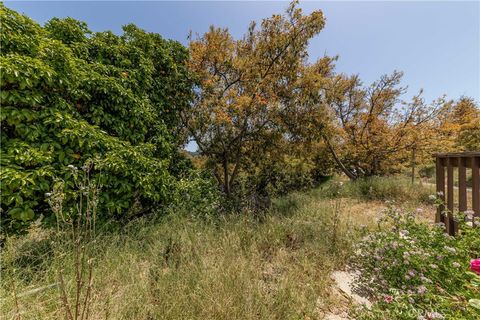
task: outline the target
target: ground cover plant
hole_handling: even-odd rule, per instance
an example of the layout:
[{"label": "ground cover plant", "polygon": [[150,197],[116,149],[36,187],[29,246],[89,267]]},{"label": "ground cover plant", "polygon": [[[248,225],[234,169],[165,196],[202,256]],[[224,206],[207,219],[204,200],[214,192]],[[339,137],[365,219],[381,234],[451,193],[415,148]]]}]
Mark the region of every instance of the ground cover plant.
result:
[{"label": "ground cover plant", "polygon": [[[385,215],[378,225],[378,229],[367,236],[357,247],[357,254],[353,262],[353,269],[358,272],[358,290],[367,294],[378,302],[373,309],[357,315],[357,319],[474,319],[480,317],[480,273],[475,265],[480,253],[480,229],[464,222],[460,223],[460,233],[455,238],[444,233],[444,224],[433,225],[418,221],[415,212],[406,211],[392,206],[385,210]],[[472,212],[468,212],[471,221]]]}]

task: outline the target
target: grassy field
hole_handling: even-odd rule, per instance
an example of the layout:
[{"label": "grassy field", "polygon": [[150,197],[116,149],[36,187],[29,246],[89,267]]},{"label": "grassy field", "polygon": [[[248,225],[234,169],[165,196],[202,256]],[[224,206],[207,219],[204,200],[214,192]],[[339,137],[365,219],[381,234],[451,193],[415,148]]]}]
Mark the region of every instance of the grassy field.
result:
[{"label": "grassy field", "polygon": [[[270,212],[261,215],[243,214],[207,218],[200,218],[181,212],[169,215],[155,221],[144,219],[134,221],[120,230],[100,232],[92,246],[94,251],[93,287],[91,309],[92,319],[322,319],[326,313],[343,307],[344,302],[332,292],[331,272],[345,267],[351,254],[352,245],[369,227],[373,227],[381,209],[385,207],[384,200],[391,199],[412,206],[418,206],[431,189],[417,187],[413,190],[405,181],[396,179],[378,179],[369,182],[343,183],[331,181],[309,192],[295,193],[276,200]],[[54,232],[35,228],[26,236],[8,239],[2,251],[1,312],[4,319],[50,319],[63,318],[64,314],[58,292],[58,270],[64,270],[66,285],[73,290],[73,258],[69,243],[59,243]],[[432,208],[425,205],[427,218]]]}]

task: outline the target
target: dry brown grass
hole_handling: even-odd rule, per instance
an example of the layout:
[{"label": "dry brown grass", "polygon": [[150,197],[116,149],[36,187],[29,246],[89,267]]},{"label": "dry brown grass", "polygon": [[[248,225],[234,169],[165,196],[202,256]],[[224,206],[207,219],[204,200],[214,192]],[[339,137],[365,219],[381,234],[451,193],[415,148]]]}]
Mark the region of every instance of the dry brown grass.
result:
[{"label": "dry brown grass", "polygon": [[[122,234],[105,234],[98,237],[96,247],[94,279],[93,319],[281,319],[304,318],[319,319],[328,306],[336,303],[336,298],[329,293],[331,271],[341,267],[343,259],[349,250],[351,237],[346,224],[341,223],[338,232],[337,248],[332,248],[330,244],[331,203],[311,202],[301,206],[296,213],[286,216],[268,215],[262,223],[251,217],[228,217],[223,221],[207,222],[185,217],[172,217],[153,225],[138,221]],[[71,266],[72,256],[59,244],[53,245],[57,254],[55,259],[48,258],[53,253],[47,250],[37,259],[39,263],[36,270],[31,270],[31,266],[22,264],[22,254],[36,256],[36,250],[25,251],[26,246],[34,247],[39,244],[33,233],[30,237],[10,241],[3,252],[2,311],[6,319],[14,319],[18,313],[22,319],[55,319],[64,317],[56,288],[19,298],[17,310],[11,289],[16,284],[17,293],[56,282],[56,270],[63,267],[67,276],[72,274]]]}]

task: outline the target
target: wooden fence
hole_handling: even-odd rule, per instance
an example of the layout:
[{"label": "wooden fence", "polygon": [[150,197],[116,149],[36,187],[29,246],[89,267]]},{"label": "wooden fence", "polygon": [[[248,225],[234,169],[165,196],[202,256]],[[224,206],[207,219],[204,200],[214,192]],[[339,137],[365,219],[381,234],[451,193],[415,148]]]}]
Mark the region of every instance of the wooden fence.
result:
[{"label": "wooden fence", "polygon": [[[436,222],[443,222],[446,227],[446,231],[451,235],[455,235],[458,229],[457,223],[454,219],[454,212],[465,212],[468,210],[473,210],[475,222],[480,220],[480,152],[464,152],[462,153],[444,153],[436,154],[436,186],[437,196],[442,199],[443,204],[438,207],[436,217]],[[467,170],[471,170],[471,195],[469,197],[470,189],[467,185]],[[458,174],[458,187],[454,186],[455,176],[455,170]],[[458,201],[455,201],[455,189],[458,189]]]}]

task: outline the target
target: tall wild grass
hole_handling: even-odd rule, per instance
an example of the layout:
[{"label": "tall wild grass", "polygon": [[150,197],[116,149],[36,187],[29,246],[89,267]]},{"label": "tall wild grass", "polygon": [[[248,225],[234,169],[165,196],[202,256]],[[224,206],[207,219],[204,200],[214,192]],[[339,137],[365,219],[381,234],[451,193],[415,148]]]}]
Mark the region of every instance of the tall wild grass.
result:
[{"label": "tall wild grass", "polygon": [[[84,244],[89,253],[93,271],[90,298],[90,319],[308,319],[321,318],[333,306],[338,305],[338,296],[332,295],[330,272],[344,268],[352,252],[352,246],[364,232],[356,225],[373,223],[376,212],[382,205],[378,199],[417,203],[423,201],[433,191],[419,186],[412,187],[407,180],[384,178],[372,178],[353,182],[332,179],[313,191],[293,193],[274,200],[272,209],[262,214],[244,213],[229,215],[198,215],[190,210],[181,209],[163,217],[138,219],[121,228],[115,227],[98,231],[94,241]],[[33,226],[27,236],[8,237],[1,254],[1,313],[8,319],[57,319],[65,317],[63,287],[71,299],[75,298],[76,264],[76,256],[68,237],[59,237],[56,231]],[[61,269],[64,284],[59,284],[58,276]]]},{"label": "tall wild grass", "polygon": [[[156,221],[145,219],[136,220],[120,230],[99,232],[96,237],[93,258],[93,281],[91,293],[90,319],[274,319],[319,318],[337,298],[329,293],[331,282],[329,275],[332,271],[341,268],[355,238],[355,230],[346,219],[340,219],[347,206],[329,199],[321,201],[310,195],[298,193],[276,202],[275,208],[262,216],[246,214],[202,218],[183,212],[175,212]],[[62,270],[65,286],[73,288],[76,277],[75,256],[70,244],[54,242],[58,237],[51,231],[33,228],[27,236],[8,239],[2,253],[1,309],[7,319],[55,319],[65,317],[58,283],[58,270]],[[288,214],[280,214],[288,206]]]}]

